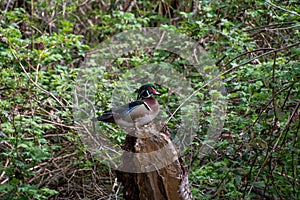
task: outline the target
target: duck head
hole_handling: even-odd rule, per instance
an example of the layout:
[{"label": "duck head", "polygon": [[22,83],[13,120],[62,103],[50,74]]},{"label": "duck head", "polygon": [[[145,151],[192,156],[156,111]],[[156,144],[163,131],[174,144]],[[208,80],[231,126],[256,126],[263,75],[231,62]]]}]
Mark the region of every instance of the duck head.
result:
[{"label": "duck head", "polygon": [[137,100],[142,99],[146,99],[152,97],[154,95],[160,95],[159,91],[158,93],[157,91],[154,84],[146,84],[142,86],[138,89],[137,94],[138,92]]}]

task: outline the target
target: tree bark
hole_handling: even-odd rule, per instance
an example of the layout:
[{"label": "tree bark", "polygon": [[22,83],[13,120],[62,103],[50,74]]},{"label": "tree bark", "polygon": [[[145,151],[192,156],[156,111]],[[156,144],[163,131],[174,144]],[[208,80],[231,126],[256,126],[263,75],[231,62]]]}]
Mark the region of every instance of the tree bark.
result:
[{"label": "tree bark", "polygon": [[190,190],[188,179],[187,168],[179,157],[178,153],[170,138],[170,135],[166,127],[160,129],[158,125],[151,124],[140,129],[133,134],[132,133],[127,135],[123,148],[124,152],[122,156],[122,163],[117,172],[118,181],[122,182],[123,190],[123,197],[127,200],[189,200],[193,199]]}]

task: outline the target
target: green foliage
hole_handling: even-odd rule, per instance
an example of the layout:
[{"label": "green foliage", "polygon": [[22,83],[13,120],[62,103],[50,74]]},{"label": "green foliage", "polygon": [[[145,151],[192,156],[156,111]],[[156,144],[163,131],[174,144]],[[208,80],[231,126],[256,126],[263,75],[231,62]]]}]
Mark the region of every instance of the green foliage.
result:
[{"label": "green foliage", "polygon": [[[39,105],[33,101],[29,101],[31,95],[36,95],[33,87],[25,87],[28,82],[24,77],[20,77],[20,74],[15,72],[12,68],[2,69],[0,77],[2,83],[6,83],[1,86],[2,91],[4,88],[6,93],[1,95],[2,101],[0,102],[1,136],[1,151],[0,158],[4,161],[1,166],[1,170],[6,176],[12,177],[0,186],[0,190],[6,195],[2,196],[3,199],[27,199],[31,198],[40,199],[46,199],[48,195],[55,194],[55,190],[48,189],[47,187],[43,187],[37,188],[35,185],[27,184],[24,181],[29,178],[34,176],[35,172],[34,168],[39,164],[47,160],[51,157],[51,152],[57,148],[55,145],[51,146],[46,138],[44,138],[44,134],[55,127],[53,125],[43,123],[41,116],[30,113],[21,113],[21,110],[34,109]],[[12,80],[11,82],[7,80]]]},{"label": "green foliage", "polygon": [[88,47],[80,42],[81,36],[70,34],[59,34],[35,36],[33,46],[31,39],[23,37],[20,27],[15,22],[21,20],[26,20],[26,16],[24,9],[17,9],[3,14],[2,23],[0,27],[1,39],[0,47],[1,51],[0,67],[1,69],[0,74],[1,88],[0,115],[1,123],[0,130],[1,152],[0,157],[2,161],[0,166],[1,170],[1,199],[47,199],[52,195],[59,194],[56,190],[45,184],[37,184],[44,179],[41,175],[44,165],[55,156],[56,152],[61,150],[63,146],[56,141],[59,134],[58,124],[63,124],[68,127],[73,122],[71,112],[71,106],[70,102],[72,99],[71,93],[73,82],[76,76],[76,69],[67,67],[71,65],[79,56],[83,56]]},{"label": "green foliage", "polygon": [[[199,102],[199,124],[195,125],[195,138],[184,159],[190,168],[190,180],[195,199],[299,199],[299,152],[299,77],[300,66],[299,29],[299,17],[300,9],[298,1],[264,1],[260,0],[234,1],[195,1],[199,3],[194,7],[192,1],[137,1],[135,5],[128,1],[117,1],[96,3],[92,1],[76,2],[68,1],[38,1],[31,5],[32,1],[16,2],[10,5],[2,4],[0,19],[0,168],[0,199],[25,199],[74,198],[74,193],[85,199],[112,198],[111,189],[114,182],[113,175],[108,167],[100,164],[101,160],[92,157],[80,140],[77,130],[81,127],[73,117],[73,97],[72,91],[83,60],[93,47],[122,31],[154,26],[185,34],[193,38],[207,50],[211,57],[211,65],[204,66],[204,71],[218,68],[226,85],[228,106],[223,131],[213,152],[209,152],[203,157],[201,150],[209,125],[213,122],[210,114],[217,108],[212,108],[212,98],[219,98],[221,94],[210,91],[208,87],[201,88],[210,74],[204,77],[182,58],[170,52],[158,50],[149,53],[139,50],[123,55],[112,61],[110,67],[98,66],[98,62],[91,62],[88,67],[95,67],[98,71],[86,71],[86,80],[94,76],[99,76],[95,85],[95,104],[98,115],[112,106],[113,90],[120,87],[130,90],[129,95],[122,99],[124,103],[135,96],[133,89],[137,85],[121,85],[122,80],[134,76],[127,72],[146,64],[171,64],[175,71],[183,74],[197,92],[193,101]],[[159,99],[161,105],[168,108],[168,115],[175,111],[180,104],[178,96],[163,85],[158,88],[163,95]],[[102,123],[99,127],[105,136],[116,145],[122,145],[126,135],[118,126]],[[185,110],[178,112],[168,125],[175,132],[180,129],[180,115],[192,113]]]}]

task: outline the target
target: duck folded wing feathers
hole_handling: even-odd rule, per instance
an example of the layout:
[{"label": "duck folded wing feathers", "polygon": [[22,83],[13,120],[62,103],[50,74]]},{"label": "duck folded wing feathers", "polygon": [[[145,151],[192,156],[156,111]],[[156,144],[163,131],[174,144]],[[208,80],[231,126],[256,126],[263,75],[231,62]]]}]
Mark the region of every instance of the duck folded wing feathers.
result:
[{"label": "duck folded wing feathers", "polygon": [[117,107],[105,112],[100,116],[96,118],[93,119],[93,121],[99,121],[115,123],[115,119],[113,118],[121,118],[129,114],[134,110],[140,108],[144,110],[145,109],[148,111],[152,111],[152,110],[149,105],[145,102],[141,100],[137,100],[139,101],[135,101],[122,106]]}]

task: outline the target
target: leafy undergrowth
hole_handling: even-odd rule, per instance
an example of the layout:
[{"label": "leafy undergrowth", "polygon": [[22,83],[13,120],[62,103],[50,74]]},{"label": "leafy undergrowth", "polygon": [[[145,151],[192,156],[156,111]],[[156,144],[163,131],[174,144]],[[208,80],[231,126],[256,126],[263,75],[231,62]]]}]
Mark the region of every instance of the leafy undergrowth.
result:
[{"label": "leafy undergrowth", "polygon": [[[79,125],[73,118],[73,87],[81,65],[87,56],[93,53],[92,47],[121,31],[154,26],[174,30],[192,37],[209,52],[223,78],[227,94],[227,109],[224,127],[221,135],[213,150],[204,154],[200,151],[210,122],[211,103],[208,88],[203,88],[196,95],[200,105],[198,131],[191,146],[183,157],[190,169],[190,182],[195,199],[299,199],[300,194],[299,177],[299,126],[299,95],[300,61],[299,5],[298,1],[267,1],[223,2],[202,1],[195,7],[188,1],[172,1],[168,2],[138,1],[135,5],[127,2],[112,4],[105,3],[97,4],[93,1],[84,1],[84,3],[57,3],[41,1],[32,5],[28,3],[19,4],[15,1],[7,1],[15,3],[2,4],[0,20],[0,120],[0,199],[106,199],[113,198],[121,199],[121,190],[115,184],[115,175],[112,169],[102,163],[102,159],[92,156],[80,139],[78,132]],[[102,69],[96,93],[97,99],[94,105],[102,111],[110,108],[112,90],[118,86],[119,74],[144,64],[164,62],[172,64],[176,70],[185,73],[190,66],[186,65],[183,59],[169,52],[159,51],[153,53],[136,51],[126,55],[126,59],[115,60],[109,67]],[[179,104],[175,95],[162,85],[158,88],[163,94],[159,100],[163,106],[169,106],[171,114]],[[115,145],[121,145],[124,140],[124,135],[117,126],[101,125]],[[202,76],[197,71],[192,71],[187,78],[195,90],[201,88],[204,84]],[[170,122],[169,127],[175,131],[180,121],[180,111]]]}]

